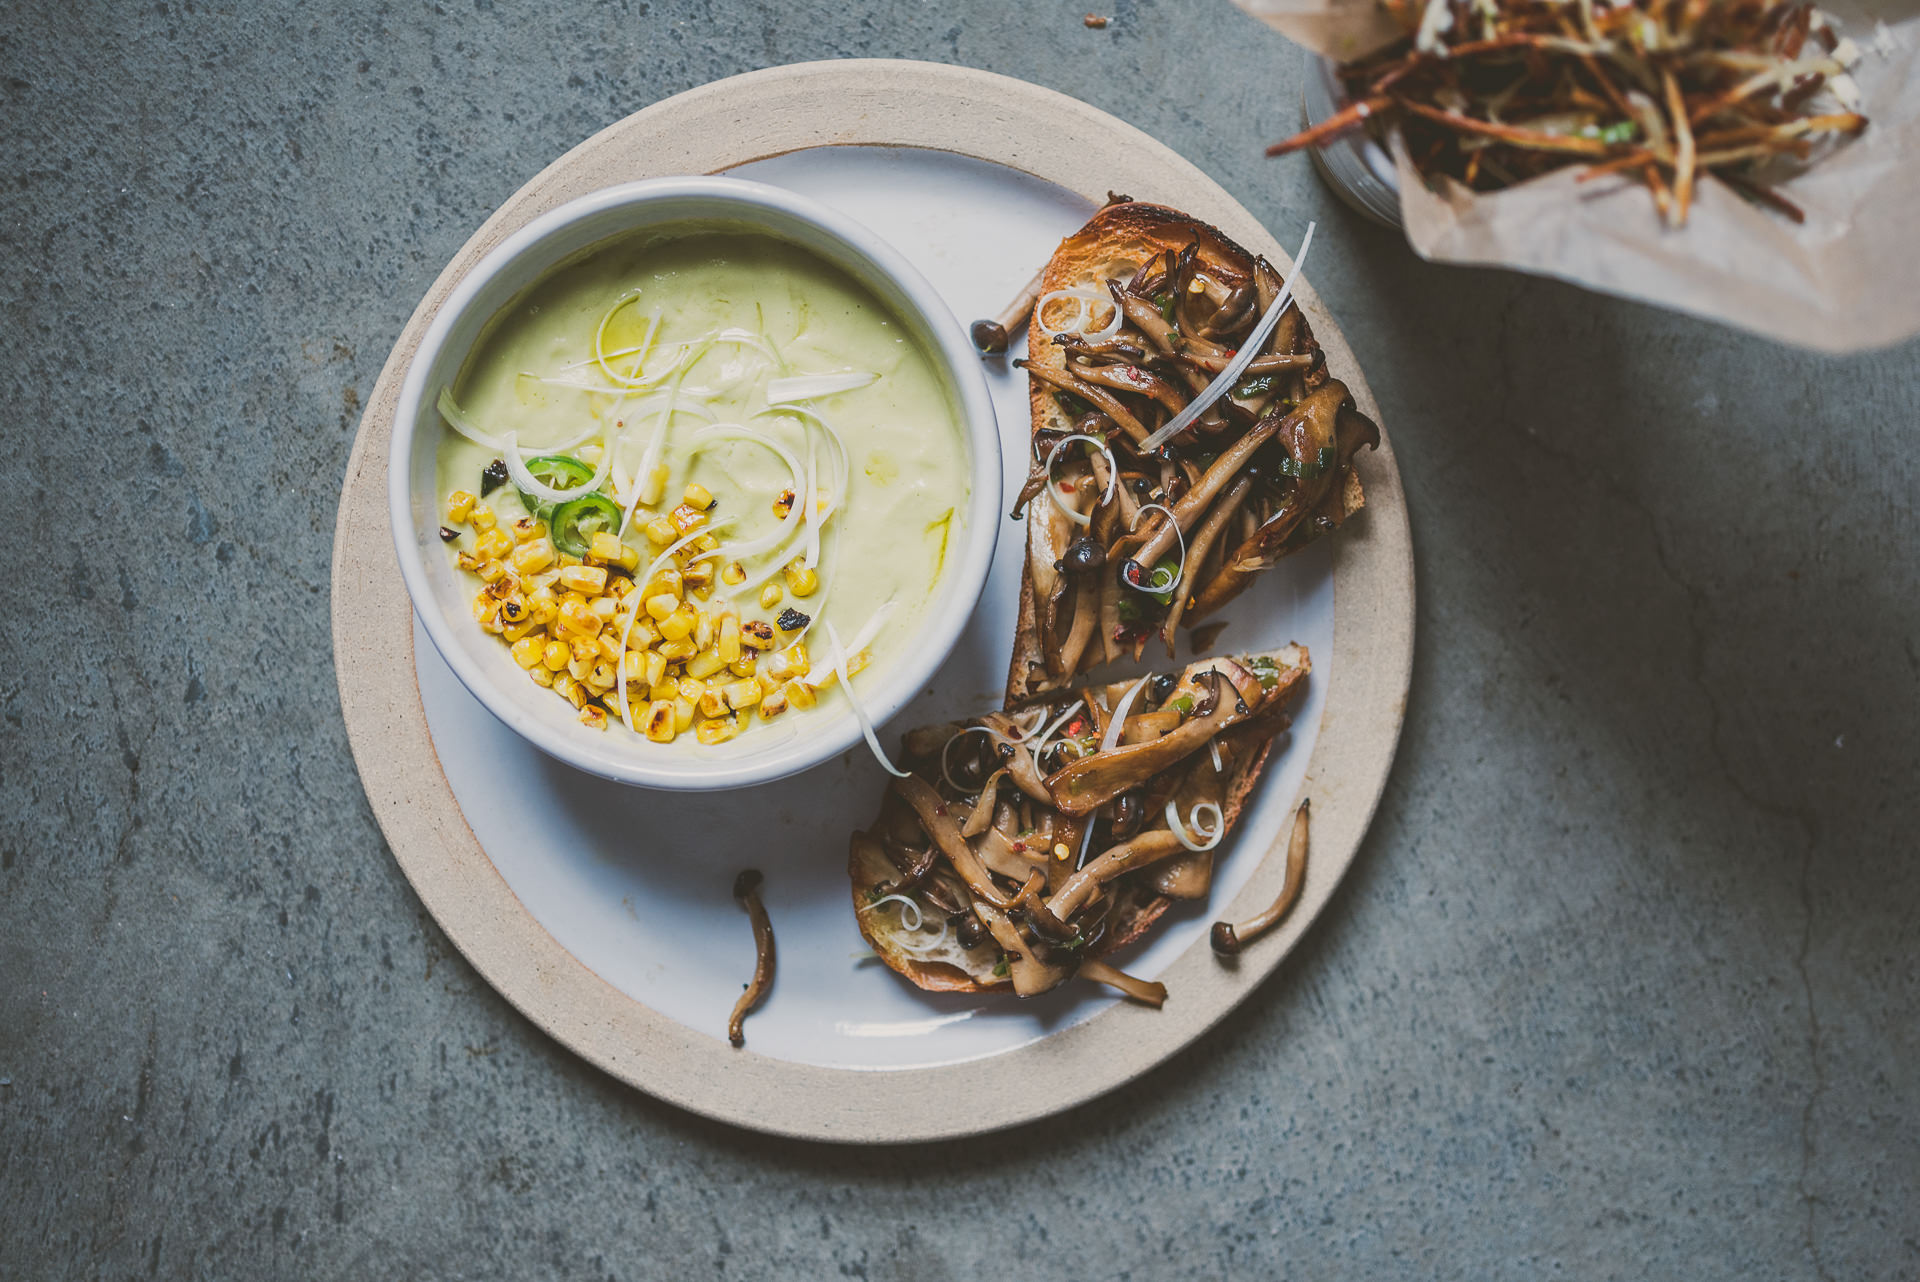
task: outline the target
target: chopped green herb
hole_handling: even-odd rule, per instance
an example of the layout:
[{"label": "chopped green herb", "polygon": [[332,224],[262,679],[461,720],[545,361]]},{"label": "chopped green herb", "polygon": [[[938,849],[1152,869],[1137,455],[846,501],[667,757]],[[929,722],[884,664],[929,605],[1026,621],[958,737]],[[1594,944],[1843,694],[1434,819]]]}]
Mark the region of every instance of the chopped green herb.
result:
[{"label": "chopped green herb", "polygon": [[1118,602],[1118,614],[1123,623],[1136,623],[1142,619],[1143,615],[1140,603],[1131,593],[1121,595]]},{"label": "chopped green herb", "polygon": [[1336,447],[1328,446],[1319,448],[1316,461],[1319,469],[1322,473],[1336,464],[1338,455]]},{"label": "chopped green herb", "polygon": [[1004,977],[1008,975],[1010,970],[1010,964],[1006,958],[1002,956],[993,969],[993,974],[997,977]]},{"label": "chopped green herb", "polygon": [[876,903],[884,897],[884,893],[879,887],[873,887],[868,889],[866,896],[866,902],[870,905]]},{"label": "chopped green herb", "polygon": [[1277,375],[1267,374],[1248,378],[1235,387],[1233,396],[1238,399],[1250,399],[1270,394],[1278,383]]},{"label": "chopped green herb", "polygon": [[1191,696],[1183,694],[1171,700],[1168,706],[1183,715],[1190,714],[1194,706],[1194,702]]},{"label": "chopped green herb", "polygon": [[1636,123],[1630,120],[1623,120],[1597,130],[1598,136],[1602,141],[1612,144],[1624,143],[1633,140],[1637,133]]},{"label": "chopped green herb", "polygon": [[1278,666],[1270,656],[1258,655],[1252,657],[1249,664],[1255,677],[1264,689],[1272,689],[1278,682]]},{"label": "chopped green herb", "polygon": [[1180,563],[1169,556],[1160,560],[1148,577],[1145,592],[1163,605],[1170,604],[1173,592],[1176,588],[1180,571]]}]

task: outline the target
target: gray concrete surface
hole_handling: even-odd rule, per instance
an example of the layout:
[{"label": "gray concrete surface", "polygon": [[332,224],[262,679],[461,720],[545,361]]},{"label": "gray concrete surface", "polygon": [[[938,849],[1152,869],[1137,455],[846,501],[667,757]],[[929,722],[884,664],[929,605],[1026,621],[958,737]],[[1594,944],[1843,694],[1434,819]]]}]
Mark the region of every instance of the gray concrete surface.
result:
[{"label": "gray concrete surface", "polygon": [[[1891,1278],[1920,1276],[1920,991],[1916,907],[1920,347],[1826,361],[1538,280],[1427,266],[1332,202],[1303,163],[1259,156],[1296,118],[1298,55],[1221,0],[1112,0],[1109,30],[1082,28],[1083,2],[492,4],[12,3],[0,10],[0,373],[8,558],[0,646],[0,1278],[336,1278]],[[1421,573],[1417,680],[1399,763],[1363,858],[1310,942],[1231,1024],[1131,1089],[1030,1132],[936,1148],[860,1152],[769,1141],[690,1118],[603,1079],[533,1031],[454,956],[385,853],[348,757],[330,671],[326,580],[335,497],[360,406],[395,334],[438,268],[493,207],[560,150],[651,100],[747,68],[838,55],[906,56],[977,64],[1073,92],[1177,146],[1276,226],[1321,218],[1315,279],[1367,366],[1406,469]]]}]

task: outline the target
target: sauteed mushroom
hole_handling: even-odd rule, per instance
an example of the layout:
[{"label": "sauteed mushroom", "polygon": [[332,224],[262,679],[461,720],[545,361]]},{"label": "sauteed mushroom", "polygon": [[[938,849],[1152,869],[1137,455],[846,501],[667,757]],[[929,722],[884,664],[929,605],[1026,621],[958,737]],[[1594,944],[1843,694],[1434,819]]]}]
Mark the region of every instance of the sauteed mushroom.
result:
[{"label": "sauteed mushroom", "polygon": [[[1211,875],[1213,853],[1239,814],[1309,668],[1305,651],[1293,646],[1273,654],[1203,660],[1178,673],[1080,689],[1023,713],[1001,713],[904,737],[908,777],[892,782],[873,830],[855,834],[849,860],[861,929],[886,963],[921,986],[952,991],[1006,986],[1022,997],[1044,992],[1076,975],[1113,986],[1133,999],[1158,1004],[1165,991],[1100,963],[1101,956],[1142,936],[1176,897],[1202,895]],[[903,877],[929,856],[934,866],[915,882]],[[881,910],[898,896],[898,910]]]},{"label": "sauteed mushroom", "polygon": [[[1034,464],[1013,511],[1029,521],[1028,575],[1034,588],[1032,624],[1016,647],[1008,698],[1015,703],[1062,687],[1099,662],[1138,654],[1158,634],[1172,655],[1177,627],[1195,623],[1244,588],[1255,573],[1340,525],[1363,501],[1352,463],[1357,450],[1378,443],[1378,430],[1354,407],[1346,386],[1328,375],[1319,349],[1280,272],[1203,224],[1154,205],[1106,207],[1056,254],[1045,285],[1106,293],[1120,314],[1101,309],[1097,333],[1050,332],[1026,361],[1035,409]],[[1059,449],[1069,426],[1090,440]],[[1244,350],[1271,316],[1258,348]],[[1212,386],[1231,367],[1232,383]]]}]

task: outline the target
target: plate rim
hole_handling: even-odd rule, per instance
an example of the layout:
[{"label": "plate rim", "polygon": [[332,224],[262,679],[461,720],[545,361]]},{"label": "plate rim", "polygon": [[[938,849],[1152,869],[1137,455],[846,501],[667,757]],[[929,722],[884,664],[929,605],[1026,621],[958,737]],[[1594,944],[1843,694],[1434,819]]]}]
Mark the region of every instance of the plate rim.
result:
[{"label": "plate rim", "polygon": [[[335,669],[345,725],[362,786],[395,861],[453,946],[497,992],[551,1038],[617,1079],[701,1116],[784,1137],[846,1143],[919,1143],[997,1131],[1066,1110],[1125,1085],[1187,1047],[1232,1011],[1281,965],[1326,906],[1357,854],[1390,775],[1410,688],[1414,635],[1414,584],[1410,526],[1390,437],[1358,461],[1368,508],[1334,543],[1334,652],[1323,717],[1301,792],[1314,800],[1314,853],[1301,899],[1279,931],[1225,966],[1198,940],[1161,974],[1175,995],[1160,1012],[1123,1003],[1012,1051],[935,1067],[875,1069],[821,1067],[766,1057],[687,1027],[610,986],[537,923],[487,857],[454,798],[427,727],[413,662],[414,619],[385,517],[387,445],[400,384],[422,333],[457,282],[497,242],[541,212],[611,183],[658,175],[714,172],[821,146],[906,147],[961,155],[1019,171],[1100,202],[1111,188],[1185,209],[1280,262],[1289,257],[1257,219],[1201,170],[1145,133],[1079,100],[996,72],[909,60],[851,59],[778,66],[711,82],[651,105],[600,130],[546,167],[501,204],[442,269],[400,332],[370,394],[350,453],[336,521],[331,598]],[[1333,366],[1376,422],[1379,410],[1345,337],[1307,281],[1295,292]],[[1278,836],[1227,909],[1234,919],[1252,914],[1276,895],[1285,864]],[[1016,1097],[995,1087],[1016,1059],[1026,1089]]]}]

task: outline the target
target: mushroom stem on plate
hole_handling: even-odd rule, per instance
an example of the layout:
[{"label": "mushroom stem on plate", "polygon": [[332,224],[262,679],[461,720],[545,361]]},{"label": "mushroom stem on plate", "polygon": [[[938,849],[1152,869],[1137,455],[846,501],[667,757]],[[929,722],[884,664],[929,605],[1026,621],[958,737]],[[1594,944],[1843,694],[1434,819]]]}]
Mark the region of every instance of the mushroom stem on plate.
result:
[{"label": "mushroom stem on plate", "polygon": [[1308,851],[1309,801],[1303,799],[1296,813],[1290,839],[1283,885],[1277,900],[1266,910],[1238,926],[1222,921],[1213,925],[1210,942],[1214,952],[1222,956],[1236,956],[1250,943],[1282,921],[1296,902],[1303,886]]},{"label": "mushroom stem on plate", "polygon": [[773,931],[759,892],[763,879],[760,871],[749,869],[739,874],[734,883],[733,896],[742,903],[749,916],[755,940],[756,958],[752,978],[733,1008],[728,1025],[729,1042],[736,1048],[744,1046],[744,1018],[764,1001],[775,977],[776,959]]},{"label": "mushroom stem on plate", "polygon": [[1010,334],[1025,323],[1039,297],[1043,272],[1037,272],[1006,305],[992,318],[974,321],[970,330],[970,336],[977,349],[984,355],[1002,355],[1008,348]]}]

